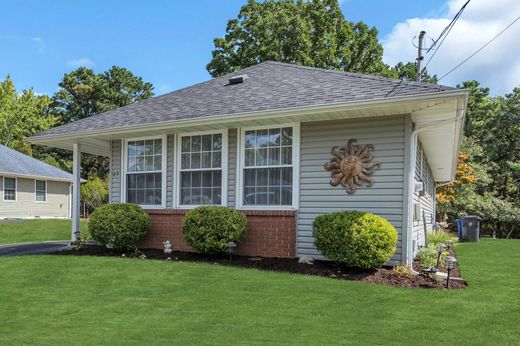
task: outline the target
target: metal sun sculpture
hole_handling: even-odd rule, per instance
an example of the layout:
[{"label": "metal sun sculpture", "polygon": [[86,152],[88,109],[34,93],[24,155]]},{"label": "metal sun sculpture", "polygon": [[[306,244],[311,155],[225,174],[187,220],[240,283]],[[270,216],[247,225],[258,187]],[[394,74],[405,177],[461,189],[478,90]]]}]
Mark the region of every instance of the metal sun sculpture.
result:
[{"label": "metal sun sculpture", "polygon": [[381,167],[380,161],[374,161],[371,152],[374,148],[374,144],[367,144],[362,148],[358,145],[354,145],[356,139],[350,139],[345,147],[334,146],[331,151],[332,159],[324,165],[324,169],[331,172],[331,178],[330,185],[335,186],[342,185],[348,194],[354,193],[357,187],[362,185],[363,182],[367,183],[367,187],[371,187],[375,182],[369,177],[373,174],[374,167]]}]

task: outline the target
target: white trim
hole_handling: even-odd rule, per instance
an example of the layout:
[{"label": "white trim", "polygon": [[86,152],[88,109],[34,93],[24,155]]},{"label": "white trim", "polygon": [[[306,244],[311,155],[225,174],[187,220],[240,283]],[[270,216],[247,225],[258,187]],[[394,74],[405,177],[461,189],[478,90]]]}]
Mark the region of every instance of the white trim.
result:
[{"label": "white trim", "polygon": [[124,203],[126,194],[125,193],[126,179],[126,175],[125,168],[124,170],[126,160],[125,157],[125,140],[121,138],[120,149],[121,153],[120,154],[120,188],[119,201],[120,203]]},{"label": "white trim", "polygon": [[[121,168],[122,172],[121,181],[122,188],[121,193],[121,198],[123,203],[126,203],[127,199],[126,183],[127,175],[127,164],[128,166],[127,157],[128,152],[127,147],[129,141],[136,141],[156,139],[161,139],[162,141],[161,175],[162,179],[161,196],[161,205],[139,205],[144,209],[162,209],[166,208],[167,190],[167,144],[167,136],[165,133],[164,135],[154,136],[138,137],[130,138],[126,138],[122,140],[122,163]],[[147,173],[145,172],[131,172],[134,173]],[[154,171],[155,174],[159,172]]]},{"label": "white trim", "polygon": [[[227,206],[228,200],[228,154],[229,150],[228,146],[229,134],[229,129],[223,129],[221,130],[214,130],[191,132],[182,132],[177,134],[175,143],[176,145],[174,171],[174,183],[173,181],[174,189],[174,205],[176,208],[189,209],[197,207],[201,205],[189,205],[181,204],[180,188],[181,182],[180,175],[182,171],[181,164],[182,154],[181,156],[182,148],[182,137],[186,137],[212,134],[221,134],[222,138],[221,163],[221,202],[220,206]],[[203,168],[199,169],[187,169],[184,171],[198,171],[217,170],[213,168]]]},{"label": "white trim", "polygon": [[[238,210],[297,210],[299,202],[299,183],[300,153],[300,122],[294,122],[292,123],[267,125],[242,128],[240,128],[237,140],[237,172],[236,205]],[[292,167],[293,171],[292,201],[292,205],[244,205],[243,202],[243,171],[245,167],[245,149],[244,145],[245,141],[245,131],[278,128],[284,128],[289,127],[293,128],[292,149],[292,165],[266,166],[270,168],[285,167]],[[261,169],[263,166],[259,166]]]},{"label": "white trim", "polygon": [[[46,180],[36,179],[34,181],[35,199],[35,203],[43,203],[41,204],[47,203],[48,191],[48,184]],[[45,184],[45,200],[43,201],[38,201],[37,198],[37,182],[39,181],[43,181]]]},{"label": "white trim", "polygon": [[113,170],[112,166],[113,166],[112,154],[113,152],[113,143],[114,142],[110,141],[110,154],[108,158],[109,160],[109,181],[108,198],[108,202],[111,203],[112,201],[112,185],[113,175],[112,177]]},{"label": "white trim", "polygon": [[[9,176],[3,176],[2,193],[2,198],[4,202],[12,203],[17,202],[18,193],[17,190],[18,184],[17,179],[18,179],[17,177]],[[9,200],[5,199],[5,180],[6,178],[11,179],[15,179],[15,199],[13,200]]]}]

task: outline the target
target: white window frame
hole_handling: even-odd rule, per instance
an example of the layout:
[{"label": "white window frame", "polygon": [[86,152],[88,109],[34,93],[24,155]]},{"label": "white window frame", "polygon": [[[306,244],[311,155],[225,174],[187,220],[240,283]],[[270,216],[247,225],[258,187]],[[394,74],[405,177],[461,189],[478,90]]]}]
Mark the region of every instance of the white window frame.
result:
[{"label": "white window frame", "polygon": [[[48,191],[48,181],[46,180],[35,179],[34,181],[35,193],[35,203],[47,203]],[[43,181],[45,184],[45,200],[43,201],[38,201],[37,198],[37,182],[39,181]]]},{"label": "white window frame", "polygon": [[[299,202],[299,189],[300,181],[299,177],[300,167],[300,122],[290,123],[249,127],[239,129],[239,135],[237,139],[237,181],[236,192],[237,208],[241,210],[297,210]],[[245,131],[279,128],[284,128],[286,127],[292,127],[293,131],[292,148],[293,187],[292,192],[292,205],[244,205],[243,200],[244,179],[245,157]],[[272,168],[279,167],[281,166],[258,166],[257,168]]]},{"label": "white window frame", "polygon": [[176,145],[176,157],[174,171],[174,186],[173,190],[174,194],[175,208],[188,209],[195,208],[202,205],[191,205],[181,204],[181,171],[199,171],[216,170],[212,168],[189,169],[183,170],[181,169],[182,151],[182,137],[187,137],[214,134],[221,134],[222,138],[221,172],[222,177],[221,186],[222,189],[221,202],[220,206],[227,206],[228,200],[228,145],[229,129],[225,129],[221,130],[216,130],[193,132],[183,132],[177,134]]},{"label": "white window frame", "polygon": [[[3,176],[2,187],[2,198],[4,202],[16,202],[17,200],[18,195],[17,190],[18,184],[17,179],[18,179],[17,177]],[[15,199],[13,200],[5,199],[5,180],[6,178],[15,180]]]},{"label": "white window frame", "polygon": [[[123,139],[122,152],[122,159],[123,163],[122,167],[123,173],[121,179],[121,189],[122,201],[127,202],[127,191],[126,187],[127,183],[128,163],[128,142],[134,141],[162,139],[162,154],[161,173],[162,177],[161,196],[162,200],[160,205],[139,205],[144,209],[162,209],[166,208],[166,201],[167,197],[166,193],[167,189],[167,147],[168,143],[167,139],[167,135],[160,135],[158,136],[137,137],[131,138],[127,138]],[[131,172],[134,173],[151,173],[144,170],[144,172]]]}]

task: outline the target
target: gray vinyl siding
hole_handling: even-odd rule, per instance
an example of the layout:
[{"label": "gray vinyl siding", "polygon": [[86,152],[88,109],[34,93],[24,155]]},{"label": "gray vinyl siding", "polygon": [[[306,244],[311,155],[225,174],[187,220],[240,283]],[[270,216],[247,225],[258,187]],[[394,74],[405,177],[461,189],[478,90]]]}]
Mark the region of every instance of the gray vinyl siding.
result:
[{"label": "gray vinyl siding", "polygon": [[120,140],[113,140],[111,147],[112,149],[110,163],[110,203],[116,203],[121,202],[121,184],[122,172],[121,161],[122,147],[121,149],[122,141]]},{"label": "gray vinyl siding", "polygon": [[227,206],[235,209],[236,205],[236,182],[237,160],[237,149],[238,129],[229,129],[228,142],[228,190],[227,194],[228,200]]},{"label": "gray vinyl siding", "polygon": [[413,197],[414,203],[420,203],[421,215],[420,220],[413,220],[413,234],[412,238],[415,242],[414,253],[417,251],[418,247],[425,244],[425,231],[428,232],[432,230],[435,219],[435,184],[432,172],[424,151],[419,141],[417,152],[417,156],[415,177],[417,181],[422,181],[424,185],[424,195],[422,196],[416,192]]},{"label": "gray vinyl siding", "polygon": [[[374,213],[389,220],[398,231],[399,236],[396,253],[389,262],[393,264],[401,261],[401,245],[403,218],[405,143],[405,124],[409,118],[402,115],[383,118],[369,118],[335,121],[301,123],[300,190],[297,242],[297,256],[305,255],[318,256],[320,252],[315,248],[312,233],[312,222],[318,216],[328,212],[346,210],[357,210]],[[376,183],[371,188],[359,187],[354,194],[348,195],[343,187],[332,187],[329,183],[331,174],[325,170],[323,165],[331,159],[330,151],[333,146],[345,145],[349,139],[357,139],[357,145],[374,144],[375,148],[373,152],[374,158],[382,163],[382,167],[376,170],[372,177]]]},{"label": "gray vinyl siding", "polygon": [[70,218],[70,182],[65,182],[51,181],[47,180],[46,189],[46,202],[36,202],[35,189],[35,179],[17,178],[16,189],[16,201],[4,201],[3,197],[3,177],[0,175],[0,218]]}]

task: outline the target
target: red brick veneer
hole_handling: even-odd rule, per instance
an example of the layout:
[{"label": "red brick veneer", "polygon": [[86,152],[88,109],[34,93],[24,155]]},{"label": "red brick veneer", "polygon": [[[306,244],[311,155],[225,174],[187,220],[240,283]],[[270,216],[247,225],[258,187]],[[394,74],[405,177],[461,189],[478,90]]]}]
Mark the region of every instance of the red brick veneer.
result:
[{"label": "red brick veneer", "polygon": [[[242,211],[247,217],[248,224],[246,232],[235,251],[236,254],[249,256],[272,257],[295,257],[296,239],[296,211]],[[151,228],[148,234],[139,242],[139,247],[144,248],[163,248],[163,242],[168,240],[172,243],[174,250],[183,251],[194,251],[184,240],[182,228],[182,220],[187,210],[181,209],[158,209],[156,210],[147,210],[150,216],[151,222]]]}]

